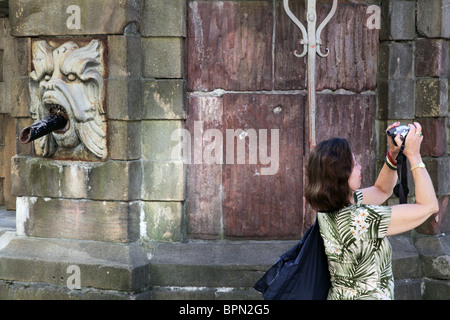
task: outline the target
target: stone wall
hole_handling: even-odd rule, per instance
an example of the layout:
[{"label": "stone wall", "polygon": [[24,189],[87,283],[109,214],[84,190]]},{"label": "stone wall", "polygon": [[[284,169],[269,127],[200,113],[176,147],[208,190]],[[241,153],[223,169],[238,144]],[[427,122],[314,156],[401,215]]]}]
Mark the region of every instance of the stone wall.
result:
[{"label": "stone wall", "polygon": [[[448,259],[448,234],[450,230],[449,207],[450,182],[449,153],[449,111],[448,96],[450,28],[448,24],[450,13],[450,2],[445,0],[429,1],[424,0],[410,1],[387,0],[381,1],[383,21],[380,32],[380,66],[378,82],[378,121],[383,128],[388,123],[396,121],[406,122],[417,121],[422,123],[424,136],[421,152],[433,182],[438,197],[440,209],[438,213],[434,215],[412,233],[413,242],[421,262],[421,268],[415,275],[411,272],[412,277],[422,278],[422,298],[427,299],[446,299],[450,296],[449,285],[450,265],[442,262]],[[409,178],[411,192],[410,196],[413,201],[414,195],[411,174]],[[384,155],[386,150],[380,149],[380,160]],[[398,200],[392,198],[392,203]]]},{"label": "stone wall", "polygon": [[[305,133],[300,125],[307,119],[305,68],[291,53],[297,46],[299,33],[281,11],[282,1],[226,1],[142,0],[112,1],[78,0],[70,1],[80,9],[80,22],[65,2],[49,0],[32,7],[26,0],[9,0],[9,17],[4,14],[4,0],[0,3],[0,205],[17,212],[17,237],[9,233],[0,234],[0,298],[69,298],[238,299],[261,298],[251,287],[258,278],[293,242],[273,240],[287,234],[293,240],[311,223],[301,200],[288,194],[301,192],[303,182],[295,178],[302,175],[305,148]],[[349,137],[359,157],[369,169],[365,183],[371,183],[385,155],[384,128],[396,119],[404,122],[416,119],[423,123],[426,142],[422,150],[439,198],[440,212],[413,232],[392,238],[396,299],[449,299],[449,148],[450,138],[448,97],[449,57],[449,1],[405,0],[341,0],[332,28],[324,29],[323,42],[331,45],[332,53],[318,65],[318,139],[340,134]],[[105,101],[107,125],[108,158],[97,162],[71,161],[35,157],[31,145],[21,145],[16,139],[21,129],[30,124],[28,80],[31,70],[31,43],[37,39],[65,39],[73,41],[86,37],[101,39],[106,47]],[[184,164],[181,136],[173,137],[173,132],[182,128],[193,129],[195,120],[203,120],[206,128],[249,126],[267,128],[270,123],[282,124],[289,130],[282,140],[286,155],[281,160],[296,172],[282,168],[283,177],[263,183],[252,175],[261,167],[243,166],[247,171],[231,166],[223,168]],[[303,217],[276,225],[278,219],[260,214],[259,218],[271,236],[257,235],[252,212],[241,216],[236,207],[260,202],[267,208],[280,212],[302,212]],[[382,21],[381,30],[357,29],[367,18],[365,10],[369,4],[380,5]],[[69,265],[79,265],[83,276],[81,289],[69,290],[66,285]],[[331,1],[322,0],[317,7],[321,18],[329,11]],[[261,191],[242,197],[238,195],[253,187]],[[300,15],[304,6],[298,2],[291,6]],[[258,12],[257,20],[247,12]],[[262,241],[246,241],[247,237]]]},{"label": "stone wall", "polygon": [[[178,241],[180,237],[181,210],[184,197],[184,166],[179,155],[174,157],[167,143],[176,148],[177,141],[169,141],[172,131],[182,127],[185,116],[184,95],[183,45],[185,34],[185,3],[181,1],[154,2],[150,1],[101,2],[89,1],[73,2],[80,10],[80,29],[68,27],[71,16],[67,11],[67,5],[57,1],[43,3],[37,12],[22,1],[14,1],[9,5],[10,19],[2,18],[3,28],[1,56],[5,62],[5,79],[1,79],[0,93],[5,96],[0,110],[2,125],[0,138],[2,166],[1,177],[1,204],[10,209],[15,209],[15,196],[34,196],[56,198],[60,187],[68,191],[59,194],[66,199],[82,199],[120,201],[140,201],[135,210],[137,227],[141,221],[142,238]],[[107,49],[105,85],[105,99],[108,134],[108,147],[109,155],[104,167],[83,172],[81,167],[76,168],[78,177],[92,175],[92,179],[108,179],[100,186],[86,185],[86,182],[73,180],[63,171],[70,168],[61,162],[58,170],[51,162],[45,162],[51,175],[53,168],[62,175],[47,186],[47,177],[34,176],[38,173],[32,164],[25,164],[33,152],[30,145],[19,145],[16,138],[21,129],[32,123],[28,109],[29,102],[28,77],[32,67],[30,59],[31,37],[41,37],[48,39],[54,37],[76,41],[79,36],[89,36],[104,39]],[[10,160],[13,155],[25,156],[14,161],[18,175],[11,194]],[[93,193],[89,195],[79,189],[85,187]],[[20,174],[23,170],[34,173],[28,176]],[[166,16],[167,23],[161,23],[161,14]],[[45,19],[45,25],[36,22]],[[136,231],[139,238],[139,226]],[[41,162],[34,164],[41,166]]]},{"label": "stone wall", "polygon": [[[170,141],[172,131],[183,126],[185,116],[183,48],[185,33],[185,1],[74,1],[70,3],[50,0],[31,7],[28,1],[9,1],[9,16],[1,19],[0,54],[3,70],[0,85],[1,102],[0,107],[0,205],[17,212],[17,233],[22,239],[10,238],[1,254],[2,279],[15,284],[10,286],[2,282],[2,296],[17,298],[27,294],[35,298],[45,297],[47,293],[40,296],[41,283],[46,283],[49,295],[64,295],[69,292],[64,284],[68,276],[66,270],[71,265],[77,265],[86,277],[84,285],[94,289],[74,292],[79,298],[98,297],[108,294],[101,290],[112,290],[115,297],[148,297],[148,260],[141,243],[153,240],[177,241],[181,239],[182,202],[184,198],[185,170],[180,153],[172,152],[179,141]],[[104,52],[104,106],[107,125],[107,157],[96,161],[85,161],[75,158],[69,159],[37,157],[31,144],[23,145],[16,139],[22,129],[33,122],[29,109],[30,104],[29,77],[33,69],[31,55],[33,42],[40,39],[57,42],[82,42],[86,39],[100,39]],[[34,263],[23,262],[30,253],[27,248],[34,247]],[[56,248],[50,257],[44,248],[51,245],[56,240]],[[16,272],[17,266],[11,261],[22,261],[24,273]],[[89,261],[83,250],[102,259]],[[82,250],[71,240],[85,240]],[[30,289],[22,288],[21,282],[32,282]]]}]

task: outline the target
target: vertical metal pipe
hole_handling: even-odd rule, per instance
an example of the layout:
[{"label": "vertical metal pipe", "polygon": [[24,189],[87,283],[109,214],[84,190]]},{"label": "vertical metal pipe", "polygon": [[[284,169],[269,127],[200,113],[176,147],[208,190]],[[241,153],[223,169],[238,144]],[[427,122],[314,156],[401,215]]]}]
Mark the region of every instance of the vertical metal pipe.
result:
[{"label": "vertical metal pipe", "polygon": [[307,20],[308,40],[308,53],[307,74],[308,82],[307,86],[308,90],[308,99],[309,121],[309,143],[310,149],[314,148],[316,144],[315,124],[316,104],[315,76],[316,45],[316,0],[308,0],[307,7],[307,12],[306,16]]},{"label": "vertical metal pipe", "polygon": [[319,26],[317,30],[316,29],[317,16],[316,11],[316,0],[307,0],[307,9],[306,13],[307,27],[307,32],[302,24],[289,9],[288,0],[284,0],[283,3],[285,11],[289,17],[297,26],[301,30],[303,39],[299,42],[304,46],[302,54],[298,54],[295,50],[294,54],[298,57],[304,57],[308,52],[307,71],[308,104],[309,120],[308,119],[309,135],[309,145],[312,150],[316,144],[316,132],[315,128],[316,116],[316,98],[315,75],[315,63],[316,53],[322,57],[326,57],[329,52],[328,47],[325,54],[321,52],[321,42],[320,35],[322,30],[332,17],[336,11],[337,7],[337,0],[333,0],[332,9],[324,20]]}]

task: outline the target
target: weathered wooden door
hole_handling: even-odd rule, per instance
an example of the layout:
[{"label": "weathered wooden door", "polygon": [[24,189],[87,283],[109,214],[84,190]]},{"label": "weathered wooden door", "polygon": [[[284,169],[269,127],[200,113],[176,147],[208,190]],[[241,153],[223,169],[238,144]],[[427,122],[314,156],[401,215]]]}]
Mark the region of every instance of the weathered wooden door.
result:
[{"label": "weathered wooden door", "polygon": [[[192,150],[188,168],[186,212],[186,231],[188,238],[215,239],[298,239],[313,220],[303,198],[304,172],[308,151],[306,72],[305,58],[296,58],[292,52],[299,48],[300,33],[286,15],[280,1],[188,1],[188,30],[186,51],[188,116],[186,127],[191,134]],[[370,170],[365,175],[364,182],[372,182],[375,161],[374,132],[376,105],[375,93],[378,50],[378,30],[365,27],[367,3],[353,0],[351,4],[340,4],[336,14],[322,34],[322,41],[331,51],[328,58],[317,58],[317,141],[338,135],[349,139],[359,160]],[[291,1],[291,10],[304,22],[304,1]],[[329,0],[317,5],[318,21],[322,21],[331,8]],[[246,147],[245,164],[238,164],[238,147],[244,141]],[[198,151],[202,149],[201,162]]]}]

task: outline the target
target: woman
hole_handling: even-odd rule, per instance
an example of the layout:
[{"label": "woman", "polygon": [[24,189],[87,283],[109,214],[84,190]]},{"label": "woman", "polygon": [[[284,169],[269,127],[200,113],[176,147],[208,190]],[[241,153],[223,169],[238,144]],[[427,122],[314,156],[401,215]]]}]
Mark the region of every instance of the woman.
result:
[{"label": "woman", "polygon": [[[356,160],[346,140],[337,138],[321,142],[311,152],[308,163],[305,195],[312,208],[318,212],[318,220],[328,260],[332,286],[327,299],[393,299],[393,281],[391,255],[391,248],[386,236],[402,233],[417,227],[438,210],[438,204],[430,177],[423,164],[420,152],[420,146],[423,139],[420,123],[408,124],[410,130],[405,140],[404,154],[409,161],[415,185],[416,203],[387,206],[381,206],[391,195],[397,180],[396,164],[395,160],[399,152],[402,142],[399,135],[395,136],[396,146],[388,136],[389,149],[385,163],[373,187],[361,189],[361,166]],[[400,124],[395,123],[387,128],[388,130]]]}]

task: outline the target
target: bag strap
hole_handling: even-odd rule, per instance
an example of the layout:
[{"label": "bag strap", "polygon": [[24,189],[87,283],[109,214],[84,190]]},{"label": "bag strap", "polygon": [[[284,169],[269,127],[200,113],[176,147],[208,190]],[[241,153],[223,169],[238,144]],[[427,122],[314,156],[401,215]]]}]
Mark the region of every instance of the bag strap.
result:
[{"label": "bag strap", "polygon": [[399,183],[395,186],[394,190],[394,194],[398,197],[399,197],[399,203],[402,204],[407,203],[407,197],[409,193],[409,191],[407,179],[407,164],[406,159],[407,159],[403,152],[405,146],[403,141],[399,154],[396,159],[397,163],[397,172]]}]

